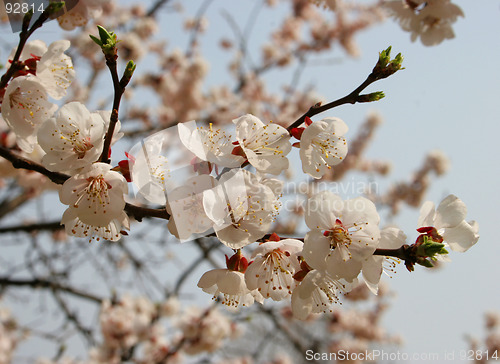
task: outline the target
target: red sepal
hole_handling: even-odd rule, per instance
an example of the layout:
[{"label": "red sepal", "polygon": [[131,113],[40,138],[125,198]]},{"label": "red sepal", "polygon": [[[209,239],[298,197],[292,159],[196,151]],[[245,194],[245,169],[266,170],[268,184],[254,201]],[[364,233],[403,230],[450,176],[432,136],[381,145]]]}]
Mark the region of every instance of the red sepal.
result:
[{"label": "red sepal", "polygon": [[234,254],[231,258],[226,257],[226,265],[229,270],[236,271],[243,273],[245,273],[246,270],[249,264],[247,259],[243,256],[242,257],[241,252],[239,249],[238,252]]},{"label": "red sepal", "polygon": [[241,146],[237,145],[232,151],[231,154],[234,155],[241,156],[246,158],[246,155]]},{"label": "red sepal", "polygon": [[301,139],[302,134],[305,129],[306,128],[300,127],[298,128],[292,128],[290,131],[290,135],[291,135],[295,138],[299,140]]},{"label": "red sepal", "polygon": [[266,240],[269,241],[276,241],[276,242],[281,240],[281,239],[276,233],[272,233],[268,239]]}]

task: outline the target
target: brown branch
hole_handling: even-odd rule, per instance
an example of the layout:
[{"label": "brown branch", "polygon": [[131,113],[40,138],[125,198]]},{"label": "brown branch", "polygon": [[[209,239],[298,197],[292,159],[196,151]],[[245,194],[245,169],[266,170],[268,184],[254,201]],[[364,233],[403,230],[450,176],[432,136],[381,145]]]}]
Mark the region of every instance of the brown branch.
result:
[{"label": "brown branch", "polygon": [[[47,177],[57,184],[63,184],[70,176],[57,172],[51,172],[41,165],[23,157],[17,155],[7,148],[0,146],[0,156],[10,161],[15,168],[35,171]],[[136,206],[131,204],[127,203],[125,209],[129,216],[133,217],[139,222],[146,217],[154,217],[167,220],[171,217],[164,208],[155,209]]]},{"label": "brown branch", "polygon": [[95,345],[95,340],[92,335],[92,330],[86,327],[84,327],[75,313],[71,311],[67,304],[60,295],[58,291],[54,289],[52,289],[53,296],[55,300],[65,314],[67,319],[74,324],[76,328],[83,336],[86,340],[90,347]]},{"label": "brown branch", "polygon": [[214,0],[205,0],[205,1],[200,7],[197,12],[195,16],[196,21],[193,30],[192,30],[188,48],[186,52],[186,57],[189,58],[193,55],[195,47],[196,47],[197,43],[197,38],[200,32],[201,18],[213,1]]},{"label": "brown branch", "polygon": [[108,157],[112,139],[114,132],[116,124],[118,121],[118,111],[122,96],[125,90],[125,86],[123,86],[119,80],[117,70],[117,61],[116,63],[117,55],[113,56],[106,56],[106,64],[110,71],[112,78],[114,89],[114,97],[112,111],[109,125],[107,133],[104,142],[103,150],[99,160],[104,163],[111,163]]},{"label": "brown branch", "polygon": [[38,278],[30,279],[12,279],[5,277],[0,277],[0,287],[13,286],[21,287],[25,286],[33,288],[45,288],[49,289],[63,292],[98,303],[100,303],[105,299],[81,290],[55,282],[48,280]]},{"label": "brown branch", "polygon": [[6,215],[10,213],[31,199],[31,195],[24,193],[18,195],[7,200],[3,201],[0,204],[0,219],[4,217]]},{"label": "brown branch", "polygon": [[51,172],[41,165],[23,157],[17,155],[7,148],[0,146],[0,156],[8,160],[12,163],[13,167],[17,169],[23,169],[35,171],[40,173],[46,176],[50,179],[57,184],[63,184],[70,176],[57,172]]},{"label": "brown branch", "polygon": [[349,104],[354,104],[360,101],[360,92],[362,91],[371,84],[379,79],[374,73],[371,73],[364,82],[348,95],[324,105],[316,104],[314,105],[305,113],[287,128],[288,132],[292,129],[300,126],[304,122],[306,117],[311,117],[318,114],[341,105],[351,103]]},{"label": "brown branch", "polygon": [[144,217],[154,217],[162,219],[168,220],[170,219],[170,215],[165,208],[159,208],[155,209],[151,208],[141,207],[127,203],[125,204],[125,210],[130,217],[134,217],[140,223]]},{"label": "brown branch", "polygon": [[63,229],[65,227],[61,225],[60,221],[55,221],[53,222],[38,223],[28,224],[24,224],[4,227],[0,228],[0,234],[4,233],[19,232],[31,232],[44,230],[53,231]]},{"label": "brown branch", "polygon": [[146,14],[146,16],[151,17],[153,17],[158,10],[170,0],[159,0],[154,4]]},{"label": "brown branch", "polygon": [[412,247],[406,244],[396,249],[376,249],[373,255],[384,256],[389,256],[398,258],[405,261],[412,260],[416,259],[414,254],[412,254]]}]

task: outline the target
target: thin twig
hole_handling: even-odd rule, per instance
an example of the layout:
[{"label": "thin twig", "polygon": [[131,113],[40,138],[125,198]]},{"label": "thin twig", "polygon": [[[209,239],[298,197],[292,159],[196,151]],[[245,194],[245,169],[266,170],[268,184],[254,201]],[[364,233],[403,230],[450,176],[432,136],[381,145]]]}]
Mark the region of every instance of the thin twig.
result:
[{"label": "thin twig", "polygon": [[0,286],[3,287],[15,286],[19,287],[44,288],[51,289],[57,291],[61,291],[72,295],[78,297],[86,299],[100,304],[103,300],[103,298],[87,292],[59,283],[49,280],[39,278],[29,279],[13,279],[6,277],[0,277]]},{"label": "thin twig", "polygon": [[305,113],[287,128],[289,131],[294,128],[298,127],[304,122],[306,117],[311,117],[318,114],[341,105],[351,103],[349,104],[354,104],[358,102],[361,91],[362,91],[371,84],[379,79],[372,72],[364,82],[348,95],[324,105],[320,105],[318,104],[314,105]]},{"label": "thin twig", "polygon": [[37,231],[42,231],[46,230],[49,231],[53,231],[57,230],[64,229],[64,225],[61,225],[60,221],[55,221],[51,222],[39,223],[28,224],[24,224],[12,226],[2,227],[0,229],[0,234],[4,233],[21,232],[25,232],[27,233]]},{"label": "thin twig", "polygon": [[153,17],[159,9],[169,1],[170,0],[159,0],[154,4],[146,14],[147,17]]}]

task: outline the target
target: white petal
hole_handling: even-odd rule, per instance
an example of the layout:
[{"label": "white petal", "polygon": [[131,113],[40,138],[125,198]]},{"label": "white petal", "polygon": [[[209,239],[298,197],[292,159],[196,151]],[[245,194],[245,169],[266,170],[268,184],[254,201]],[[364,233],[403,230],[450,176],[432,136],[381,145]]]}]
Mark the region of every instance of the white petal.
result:
[{"label": "white petal", "polygon": [[328,130],[334,132],[336,136],[341,136],[345,135],[348,131],[348,127],[346,123],[342,120],[340,118],[334,117],[328,117],[321,119],[321,121],[329,123]]},{"label": "white petal", "polygon": [[477,233],[477,225],[475,222],[471,225],[465,221],[462,221],[460,224],[451,228],[446,228],[442,234],[443,238],[449,245],[452,250],[460,252],[465,252],[478,241],[479,237]]},{"label": "white petal", "polygon": [[341,211],[343,211],[344,203],[340,197],[329,191],[324,191],[317,194],[308,200],[306,208],[305,220],[308,227],[312,229],[321,229],[326,230],[332,228],[335,224],[336,219],[341,218]]},{"label": "white petal", "polygon": [[354,224],[367,223],[378,225],[380,218],[374,203],[366,198],[362,197],[359,197],[345,201],[344,202],[344,207],[342,211],[342,215],[339,217],[342,222],[346,227],[350,227]]},{"label": "white petal", "polygon": [[467,213],[467,209],[465,203],[457,197],[453,195],[449,195],[440,203],[436,211],[435,227],[438,229],[443,228],[447,228],[456,226],[464,221]]},{"label": "white petal", "polygon": [[320,230],[312,230],[306,234],[304,241],[303,249],[302,254],[308,265],[318,270],[326,270],[326,259],[330,252],[330,239],[324,236]]},{"label": "white petal", "polygon": [[342,256],[337,252],[336,254],[337,249],[331,253],[327,260],[327,271],[330,276],[335,279],[343,279],[349,282],[353,282],[357,277],[361,271],[362,267],[362,261],[360,260],[351,259],[344,261]]},{"label": "white petal", "polygon": [[434,226],[435,214],[435,206],[433,202],[431,201],[426,201],[422,206],[420,210],[420,215],[417,224],[418,227],[425,227]]},{"label": "white petal", "polygon": [[365,283],[372,293],[377,294],[378,292],[378,285],[383,271],[382,266],[385,257],[379,256],[372,256],[364,261],[362,267],[362,272]]},{"label": "white petal", "polygon": [[406,243],[407,238],[404,232],[398,228],[392,227],[388,227],[381,230],[380,235],[381,235],[379,244],[377,248],[386,249],[397,249]]}]

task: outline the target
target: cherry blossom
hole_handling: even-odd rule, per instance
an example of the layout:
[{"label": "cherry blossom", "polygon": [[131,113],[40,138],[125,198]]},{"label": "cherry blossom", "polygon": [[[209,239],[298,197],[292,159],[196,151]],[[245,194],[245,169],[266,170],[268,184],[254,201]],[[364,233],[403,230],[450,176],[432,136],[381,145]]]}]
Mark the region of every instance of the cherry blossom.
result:
[{"label": "cherry blossom", "polygon": [[107,223],[103,223],[100,225],[94,225],[86,223],[79,217],[79,211],[73,207],[70,206],[63,214],[61,220],[61,224],[65,225],[65,230],[68,235],[72,235],[78,237],[90,238],[89,242],[94,238],[98,241],[102,238],[111,241],[116,241],[120,239],[123,230],[130,230],[129,216],[123,211],[118,216]]},{"label": "cherry blossom", "polygon": [[333,312],[332,305],[339,302],[339,294],[348,292],[352,289],[352,285],[342,280],[333,279],[328,273],[316,270],[312,270],[307,273],[305,277],[292,293],[291,304],[293,315],[296,319],[305,320],[312,313]]},{"label": "cherry blossom", "polygon": [[[307,226],[312,229],[305,237],[303,256],[310,266],[317,269],[329,269],[331,274],[335,276],[338,272],[334,272],[341,262],[347,263],[355,271],[359,268],[354,266],[358,263],[360,269],[361,262],[372,254],[376,249],[380,236],[378,225],[380,218],[373,203],[367,199],[362,197],[344,201],[338,196],[329,191],[323,191],[309,199],[306,210],[305,219]],[[351,270],[346,266],[346,272]],[[337,264],[331,264],[334,260]]]},{"label": "cherry blossom", "polygon": [[51,117],[56,110],[57,106],[48,101],[48,96],[45,88],[36,77],[30,75],[28,76],[21,76],[14,79],[7,86],[2,104],[2,116],[7,124],[16,135],[16,140],[19,147],[27,153],[31,153],[37,140],[36,135],[42,122]]},{"label": "cherry blossom", "polygon": [[300,268],[298,257],[302,250],[303,242],[293,239],[284,239],[279,241],[270,241],[260,244],[254,251],[252,257],[253,261],[246,270],[245,275],[247,286],[250,290],[258,290],[264,297],[279,301],[289,296],[292,292],[296,285],[296,281],[292,277]]},{"label": "cherry blossom", "polygon": [[128,218],[123,210],[125,206],[124,195],[128,190],[125,178],[117,172],[111,171],[111,165],[103,163],[94,163],[73,176],[64,183],[60,191],[60,199],[62,203],[70,206],[63,215],[62,222],[65,226],[67,233],[71,235],[91,237],[95,234],[109,240],[118,240],[123,226],[128,229]]},{"label": "cherry blossom", "polygon": [[167,191],[169,189],[170,169],[168,159],[162,155],[146,154],[140,154],[135,160],[132,167],[131,174],[132,181],[137,188],[137,192],[149,202],[156,203],[165,204]]},{"label": "cherry blossom", "polygon": [[136,297],[124,296],[117,302],[112,303],[108,300],[103,301],[99,318],[101,326],[102,334],[107,348],[130,348],[138,342],[145,339],[149,336],[150,327],[156,315],[156,308],[152,302],[144,297]]},{"label": "cherry blossom", "polygon": [[10,310],[4,307],[0,307],[0,363],[11,363],[13,356],[15,350],[18,344],[19,339],[20,339],[16,333],[16,329],[17,323],[11,315]]},{"label": "cherry blossom", "polygon": [[196,307],[191,307],[180,317],[178,325],[185,339],[185,344],[183,348],[186,353],[190,355],[195,355],[204,352],[213,352],[221,347],[224,340],[234,335],[234,326],[228,318],[217,309],[212,309],[203,311]]},{"label": "cherry blossom", "polygon": [[478,241],[479,237],[478,230],[478,224],[474,221],[469,222],[465,221],[467,210],[465,203],[454,195],[450,195],[443,199],[436,209],[434,203],[430,201],[425,202],[422,206],[420,211],[420,215],[418,222],[418,227],[434,227],[442,238],[448,247],[454,251],[465,252]]},{"label": "cherry blossom", "polygon": [[60,99],[66,95],[66,91],[75,77],[75,69],[74,71],[71,58],[64,53],[70,46],[70,42],[66,40],[60,40],[50,44],[46,52],[42,55],[40,60],[37,65],[36,76],[44,86],[51,97],[55,99]]},{"label": "cherry blossom", "polygon": [[201,126],[197,127],[195,122],[178,123],[179,137],[186,148],[193,153],[201,160],[213,163],[224,167],[233,168],[240,166],[246,159],[232,153],[234,146],[231,141],[231,136],[227,134],[221,129],[215,128],[210,123],[208,128]]},{"label": "cherry blossom", "polygon": [[213,227],[213,221],[206,215],[203,204],[203,191],[213,188],[218,184],[216,179],[208,175],[202,175],[193,177],[187,180],[184,185],[168,192],[167,211],[171,216],[168,223],[169,231],[179,239],[185,241],[195,237],[199,234],[205,233]]},{"label": "cherry blossom", "polygon": [[321,178],[325,173],[327,169],[342,162],[347,154],[347,142],[343,136],[348,130],[347,126],[340,118],[329,117],[313,123],[305,128],[300,139],[300,156],[302,163],[302,168],[304,172],[317,179]]},{"label": "cherry blossom", "polygon": [[84,105],[78,102],[72,102],[62,106],[54,117],[50,118],[43,123],[38,132],[38,140],[41,146],[47,154],[43,157],[42,162],[46,168],[52,171],[74,171],[89,165],[98,159],[102,151],[105,133],[105,122],[99,113],[90,113]]},{"label": "cherry blossom", "polygon": [[[24,62],[30,59],[32,59],[36,61],[40,61],[41,56],[47,52],[47,46],[45,42],[37,39],[26,43],[19,57],[19,61]],[[10,62],[5,65],[9,66],[11,62],[14,58],[17,48],[13,48],[8,58]]]},{"label": "cherry blossom", "polygon": [[62,15],[57,17],[57,20],[61,28],[65,30],[72,30],[78,27],[85,26],[90,19],[97,17],[101,13],[103,4],[109,3],[109,0],[79,0],[73,8],[66,12]]},{"label": "cherry blossom", "polygon": [[234,169],[223,174],[219,181],[219,185],[215,188],[204,192],[203,203],[207,215],[213,222],[217,237],[227,246],[234,249],[240,248],[253,242],[262,237],[267,233],[276,212],[276,196],[271,188],[259,182],[258,177],[247,170]]},{"label": "cherry blossom", "polygon": [[[70,86],[75,76],[75,72],[71,58],[64,53],[70,46],[69,40],[59,40],[51,43],[48,48],[44,41],[38,40],[34,40],[27,43],[20,54],[19,61],[24,62],[25,68],[19,72],[21,75],[30,74],[36,77],[43,85],[50,96],[55,99],[60,99],[66,95],[67,88]],[[13,49],[10,54],[9,59],[12,60],[17,49]]]},{"label": "cherry blossom", "polygon": [[454,4],[449,0],[434,0],[430,1],[416,0],[411,1],[407,0],[394,0],[392,1],[384,1],[385,8],[388,9],[390,14],[398,20],[403,30],[411,32],[411,40],[414,41],[420,37],[422,44],[429,46],[440,44],[443,40],[454,38],[454,34],[452,26],[459,16],[464,16],[463,12],[460,7]]},{"label": "cherry blossom", "polygon": [[234,308],[241,306],[251,306],[256,300],[260,303],[262,303],[263,299],[262,295],[256,290],[250,290],[246,285],[244,273],[228,269],[215,269],[204,273],[198,283],[198,287],[202,289],[203,291],[212,295],[214,299],[218,298],[221,294],[221,303]]},{"label": "cherry blossom", "polygon": [[270,124],[266,125],[258,118],[250,114],[247,114],[232,121],[236,124],[236,137],[240,147],[251,165],[255,167],[259,172],[277,175],[289,167],[289,162],[286,157],[292,148],[289,142],[290,136],[286,129],[276,124]]},{"label": "cherry blossom", "polygon": [[148,201],[154,203],[165,205],[167,192],[172,188],[170,179],[171,175],[170,163],[166,157],[162,155],[164,145],[169,143],[170,139],[169,130],[164,130],[146,138],[136,145],[130,150],[129,154],[135,160],[130,166],[130,174],[136,193],[140,195]]}]

